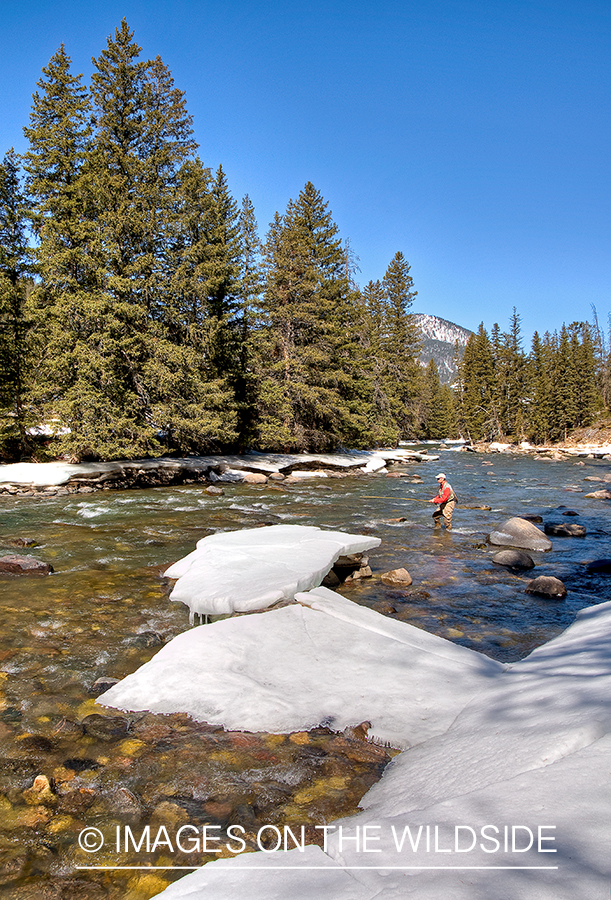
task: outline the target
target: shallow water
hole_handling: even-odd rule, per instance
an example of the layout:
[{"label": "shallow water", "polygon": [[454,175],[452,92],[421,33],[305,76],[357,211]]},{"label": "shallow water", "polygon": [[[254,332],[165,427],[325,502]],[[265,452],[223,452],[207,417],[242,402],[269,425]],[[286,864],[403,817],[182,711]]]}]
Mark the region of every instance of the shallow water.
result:
[{"label": "shallow water", "polygon": [[[391,469],[409,477],[361,476],[315,478],[293,485],[224,485],[225,496],[207,496],[200,485],[38,498],[0,497],[0,553],[27,553],[52,564],[56,573],[48,577],[2,577],[0,601],[4,625],[0,648],[0,810],[0,893],[16,900],[37,897],[146,898],[160,891],[178,871],[92,873],[76,870],[88,860],[75,844],[79,831],[92,823],[103,830],[117,822],[185,824],[248,822],[253,834],[261,823],[300,823],[308,828],[354,810],[362,794],[379,776],[389,756],[324,731],[295,737],[232,734],[191,723],[184,717],[128,716],[110,737],[82,727],[87,715],[114,713],[97,707],[90,688],[99,676],[123,677],[149,659],[164,642],[189,627],[187,607],[167,602],[169,586],[161,575],[165,567],[192,550],[197,539],[212,532],[282,522],[377,534],[383,544],[369,555],[374,578],[339,589],[356,602],[389,611],[391,615],[508,663],[520,658],[570,625],[579,609],[611,598],[609,576],[589,576],[584,563],[609,555],[609,503],[584,497],[601,485],[583,478],[611,471],[608,461],[551,461],[513,456],[442,451],[438,462],[416,463]],[[510,515],[540,514],[546,522],[577,522],[587,527],[586,538],[553,538],[553,551],[534,555],[536,570],[519,576],[493,564],[485,536]],[[452,533],[433,532],[429,499],[435,492],[435,474],[445,470],[459,497]],[[570,591],[562,603],[535,598],[523,593],[527,582],[537,574],[556,574]],[[375,575],[402,565],[410,571],[414,585],[405,591],[384,586]],[[162,848],[146,857],[146,864],[196,864],[202,861],[183,854],[179,860]],[[49,778],[52,791],[35,796],[28,793],[37,774]],[[36,540],[36,546],[21,550],[10,543],[16,539]],[[131,864],[141,864],[143,854],[131,854]],[[490,511],[466,507],[489,504]],[[563,518],[569,508],[579,516]]]}]

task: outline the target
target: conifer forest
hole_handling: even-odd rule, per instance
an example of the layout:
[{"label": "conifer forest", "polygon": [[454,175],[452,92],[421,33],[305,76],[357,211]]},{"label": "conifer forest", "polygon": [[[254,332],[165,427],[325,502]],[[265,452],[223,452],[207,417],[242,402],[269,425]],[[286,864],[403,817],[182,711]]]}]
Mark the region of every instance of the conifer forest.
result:
[{"label": "conifer forest", "polygon": [[251,199],[234,200],[222,165],[213,171],[199,158],[185,99],[160,57],[146,61],[124,19],[94,62],[90,86],[71,70],[71,59],[62,45],[41,72],[24,132],[28,149],[20,156],[9,148],[0,165],[0,449],[3,460],[36,458],[109,459],[243,450],[308,451],[395,445],[401,439],[469,438],[544,441],[563,440],[571,429],[588,424],[611,402],[608,340],[594,313],[592,322],[575,322],[534,338],[526,351],[515,308],[506,330],[479,328],[456,359],[457,376],[453,384],[442,384],[434,362],[420,365],[420,334],[410,313],[416,293],[406,256],[396,251],[380,279],[358,287],[356,258],[319,191],[308,181],[276,216],[261,239]]}]

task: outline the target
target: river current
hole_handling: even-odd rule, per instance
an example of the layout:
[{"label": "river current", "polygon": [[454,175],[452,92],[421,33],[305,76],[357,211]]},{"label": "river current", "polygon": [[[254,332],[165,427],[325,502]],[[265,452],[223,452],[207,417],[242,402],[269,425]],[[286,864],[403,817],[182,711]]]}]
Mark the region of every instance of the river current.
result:
[{"label": "river current", "polygon": [[[99,677],[122,678],[150,659],[163,643],[189,627],[187,607],[169,602],[163,569],[192,550],[197,540],[212,532],[281,523],[312,525],[381,537],[381,546],[368,554],[374,577],[338,589],[349,598],[507,663],[517,660],[567,627],[581,608],[611,599],[610,576],[588,574],[585,563],[609,556],[610,502],[584,496],[602,485],[585,477],[603,478],[611,469],[608,461],[551,460],[519,455],[485,455],[427,446],[440,460],[391,467],[405,478],[354,474],[267,485],[224,484],[224,496],[207,495],[201,485],[30,498],[0,497],[0,551],[29,554],[50,563],[56,572],[48,577],[1,577],[2,637],[0,643],[0,894],[10,900],[66,897],[147,899],[184,872],[161,869],[93,872],[82,868],[89,857],[78,848],[78,834],[90,824],[104,831],[119,822],[139,826],[245,822],[254,834],[261,822],[314,825],[354,811],[361,796],[380,775],[392,752],[320,730],[300,735],[248,735],[195,724],[183,716],[125,715],[96,706],[94,684]],[[587,527],[585,538],[553,538],[553,551],[532,554],[537,568],[521,575],[495,565],[485,536],[511,515],[540,515],[544,522],[575,522]],[[445,471],[459,498],[452,532],[433,531],[431,503],[437,472]],[[562,579],[569,593],[561,602],[532,597],[523,591],[531,577],[550,574]],[[207,858],[162,847],[147,855],[144,866],[197,865]],[[378,575],[405,566],[414,580],[407,591],[384,586]],[[126,854],[123,864],[141,865],[143,852]],[[36,542],[25,550],[14,547],[17,539]],[[99,713],[113,721],[99,723]],[[110,854],[104,864],[117,864]]]}]

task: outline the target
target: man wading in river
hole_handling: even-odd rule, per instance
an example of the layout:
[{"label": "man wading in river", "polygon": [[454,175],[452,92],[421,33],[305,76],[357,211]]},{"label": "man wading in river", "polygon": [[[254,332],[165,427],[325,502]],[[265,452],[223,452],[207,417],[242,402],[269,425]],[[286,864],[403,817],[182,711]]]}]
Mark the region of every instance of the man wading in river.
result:
[{"label": "man wading in river", "polygon": [[452,530],[452,517],[456,501],[456,496],[451,486],[446,480],[445,474],[441,473],[436,477],[439,487],[437,496],[428,502],[439,504],[433,515],[436,528],[441,527],[441,518],[443,518],[447,530]]}]

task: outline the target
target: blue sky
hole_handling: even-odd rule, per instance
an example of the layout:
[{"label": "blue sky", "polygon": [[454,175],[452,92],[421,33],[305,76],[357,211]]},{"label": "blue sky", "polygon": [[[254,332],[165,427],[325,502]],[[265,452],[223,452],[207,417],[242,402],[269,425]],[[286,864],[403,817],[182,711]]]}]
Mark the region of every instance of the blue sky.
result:
[{"label": "blue sky", "polygon": [[520,314],[527,344],[533,331],[555,330],[564,322],[590,318],[593,303],[603,323],[611,309],[611,203],[611,3],[607,0],[411,0],[278,2],[274,0],[153,0],[4,3],[0,41],[0,154],[10,147],[26,149],[22,132],[41,70],[62,41],[73,61],[73,71],[91,75],[91,56],[97,56],[124,15],[147,59],[159,54],[186,95],[203,163],[214,168],[222,163],[236,199],[248,193],[254,203],[261,232],[310,179],[323,194],[339,227],[360,259],[359,283],[381,277],[395,252],[401,250],[409,262],[418,294],[413,310],[436,314],[475,330],[481,321],[506,328],[514,305]]}]

